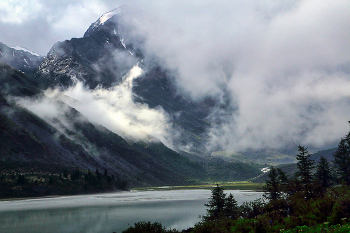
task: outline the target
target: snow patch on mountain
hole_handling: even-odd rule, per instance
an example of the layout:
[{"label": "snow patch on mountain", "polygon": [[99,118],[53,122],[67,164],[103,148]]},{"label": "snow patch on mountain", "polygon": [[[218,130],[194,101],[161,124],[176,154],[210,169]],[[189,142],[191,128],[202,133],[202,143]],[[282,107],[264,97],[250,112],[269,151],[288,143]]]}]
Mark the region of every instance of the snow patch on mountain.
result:
[{"label": "snow patch on mountain", "polygon": [[106,22],[114,16],[119,14],[125,12],[125,7],[127,6],[120,6],[120,7],[113,9],[113,10],[106,13],[99,18],[96,22],[92,24],[88,30],[89,31],[93,31],[100,26],[104,25]]},{"label": "snow patch on mountain", "polygon": [[108,12],[101,16],[97,22],[100,23],[97,25],[102,25],[108,20],[115,15],[121,13],[121,8],[117,8],[115,9],[111,10],[113,11]]},{"label": "snow patch on mountain", "polygon": [[124,39],[122,39],[124,38],[120,39],[120,41],[124,48],[132,55],[134,54],[126,47],[126,45]]},{"label": "snow patch on mountain", "polygon": [[38,54],[27,49],[20,46],[12,46],[14,47],[9,47],[18,51],[22,51],[27,52],[35,56],[41,57],[39,56],[42,56]]}]

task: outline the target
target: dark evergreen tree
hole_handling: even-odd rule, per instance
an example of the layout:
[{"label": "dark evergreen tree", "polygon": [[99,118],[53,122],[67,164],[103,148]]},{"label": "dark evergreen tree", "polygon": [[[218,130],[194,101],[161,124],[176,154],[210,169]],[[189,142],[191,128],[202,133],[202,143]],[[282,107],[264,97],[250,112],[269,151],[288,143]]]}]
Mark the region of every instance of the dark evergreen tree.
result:
[{"label": "dark evergreen tree", "polygon": [[276,168],[272,166],[268,174],[268,180],[266,180],[266,184],[264,187],[264,197],[272,201],[279,199],[281,196],[281,181],[280,181],[278,172]]},{"label": "dark evergreen tree", "polygon": [[107,169],[105,169],[104,172],[104,176],[107,177],[108,173]]},{"label": "dark evergreen tree", "polygon": [[331,186],[332,178],[333,180],[332,174],[332,170],[331,172],[330,166],[327,160],[322,156],[316,168],[316,172],[315,175],[316,181],[319,185],[320,187],[320,191],[324,192],[325,190]]},{"label": "dark evergreen tree", "polygon": [[220,218],[224,216],[224,211],[226,199],[226,195],[223,190],[218,184],[212,191],[211,197],[210,198],[208,204],[205,204],[206,207],[208,207],[206,216],[202,216],[205,221],[215,221]]},{"label": "dark evergreen tree", "polygon": [[99,181],[97,182],[100,182],[102,178],[102,174],[97,170],[99,169],[96,169],[96,172],[95,172],[97,180]]},{"label": "dark evergreen tree", "polygon": [[341,139],[340,143],[339,143],[336,151],[333,156],[334,156],[334,162],[333,160],[335,171],[340,181],[341,182],[345,182],[345,184],[350,185],[350,131],[346,136],[346,137]]},{"label": "dark evergreen tree", "polygon": [[298,180],[300,180],[302,187],[302,191],[304,191],[306,195],[306,197],[310,197],[312,188],[312,177],[313,179],[312,171],[314,167],[314,162],[310,157],[310,155],[306,147],[300,146],[299,144],[298,149],[299,152],[296,157],[297,161],[297,169],[296,176]]},{"label": "dark evergreen tree", "polygon": [[54,180],[53,175],[50,175],[48,183],[49,185],[53,185],[54,184]]},{"label": "dark evergreen tree", "polygon": [[66,178],[68,178],[68,173],[66,169],[64,169],[63,177]]},{"label": "dark evergreen tree", "polygon": [[283,194],[288,194],[288,190],[290,185],[290,181],[285,173],[282,169],[278,168],[277,167],[278,178],[280,182],[280,188]]},{"label": "dark evergreen tree", "polygon": [[76,168],[74,172],[72,173],[71,178],[73,181],[80,179],[81,174],[80,170]]},{"label": "dark evergreen tree", "polygon": [[234,220],[238,219],[239,215],[239,208],[237,202],[234,198],[234,197],[231,192],[226,199],[225,202],[224,211],[224,215],[228,218],[232,220]]},{"label": "dark evergreen tree", "polygon": [[17,183],[20,184],[25,184],[26,183],[26,179],[25,179],[24,175],[19,175],[18,178]]}]

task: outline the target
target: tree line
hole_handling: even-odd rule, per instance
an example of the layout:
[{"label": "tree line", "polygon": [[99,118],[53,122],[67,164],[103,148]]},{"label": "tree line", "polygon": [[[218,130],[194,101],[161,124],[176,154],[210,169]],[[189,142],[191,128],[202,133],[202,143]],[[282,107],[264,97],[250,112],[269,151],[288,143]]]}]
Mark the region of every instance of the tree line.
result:
[{"label": "tree line", "polygon": [[22,168],[21,171],[14,172],[14,171],[9,172],[3,171],[0,172],[0,198],[15,197],[28,197],[48,195],[58,195],[75,194],[117,190],[128,190],[128,184],[126,180],[120,178],[119,174],[109,174],[106,168],[102,174],[97,168],[95,171],[87,170],[83,170],[78,168],[68,169],[63,169],[63,171],[54,173],[48,172],[31,171],[30,168]]}]

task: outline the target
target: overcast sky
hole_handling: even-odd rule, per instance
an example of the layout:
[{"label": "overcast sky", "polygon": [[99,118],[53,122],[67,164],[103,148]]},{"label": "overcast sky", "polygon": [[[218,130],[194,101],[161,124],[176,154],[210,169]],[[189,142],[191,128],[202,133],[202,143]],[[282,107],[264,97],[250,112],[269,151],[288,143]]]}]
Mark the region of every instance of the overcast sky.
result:
[{"label": "overcast sky", "polygon": [[[274,147],[282,147],[287,144],[295,143],[322,147],[336,143],[349,129],[347,122],[350,118],[350,0],[235,0],[229,1],[195,0],[191,1],[185,0],[139,1],[127,1],[128,5],[136,6],[151,17],[132,21],[135,35],[139,34],[145,36],[145,50],[161,57],[168,68],[177,71],[177,83],[182,90],[194,99],[200,99],[206,96],[220,96],[223,85],[228,90],[237,111],[227,116],[224,120],[225,124],[214,126],[210,132],[212,145],[219,144],[225,147],[234,149]],[[8,1],[0,1],[0,41],[11,46],[20,45],[44,56],[55,42],[76,37],[82,37],[87,28],[104,13],[125,3],[121,1],[81,0],[72,1],[68,0],[55,1],[50,0],[20,0]]]}]

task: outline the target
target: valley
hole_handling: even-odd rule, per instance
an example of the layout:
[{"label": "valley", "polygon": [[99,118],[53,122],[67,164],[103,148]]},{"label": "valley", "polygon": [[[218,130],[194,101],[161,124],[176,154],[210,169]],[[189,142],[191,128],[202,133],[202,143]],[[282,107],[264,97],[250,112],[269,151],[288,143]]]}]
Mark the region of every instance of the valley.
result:
[{"label": "valley", "polygon": [[[0,44],[0,147],[0,182],[3,187],[0,191],[0,198],[77,194],[126,190],[138,187],[186,186],[210,184],[214,182],[234,182],[251,181],[264,183],[266,176],[261,169],[274,165],[282,166],[291,176],[295,170],[296,140],[280,145],[270,144],[260,139],[254,145],[255,133],[260,130],[240,129],[240,125],[232,126],[232,121],[239,117],[242,110],[228,83],[229,67],[223,66],[219,69],[225,81],[214,87],[217,92],[196,97],[181,85],[181,72],[165,62],[162,56],[149,50],[147,34],[139,36],[131,22],[139,20],[139,9],[123,6],[103,15],[90,25],[82,37],[68,39],[55,43],[45,57],[24,48]],[[336,145],[334,140],[327,144],[312,148],[314,152]],[[331,149],[324,153],[330,158],[335,149]],[[145,24],[146,30],[152,31],[151,26]],[[252,141],[247,146],[246,138]]]}]

